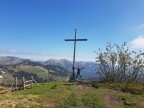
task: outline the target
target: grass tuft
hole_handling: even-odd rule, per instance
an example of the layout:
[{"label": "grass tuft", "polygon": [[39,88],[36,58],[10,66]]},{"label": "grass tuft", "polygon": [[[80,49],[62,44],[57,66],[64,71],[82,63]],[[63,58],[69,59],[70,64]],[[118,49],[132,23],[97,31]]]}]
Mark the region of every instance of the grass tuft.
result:
[{"label": "grass tuft", "polygon": [[89,106],[91,108],[105,108],[105,106],[103,102],[102,98],[99,94],[95,92],[91,92],[91,93],[85,95],[82,99],[82,101],[85,106]]}]

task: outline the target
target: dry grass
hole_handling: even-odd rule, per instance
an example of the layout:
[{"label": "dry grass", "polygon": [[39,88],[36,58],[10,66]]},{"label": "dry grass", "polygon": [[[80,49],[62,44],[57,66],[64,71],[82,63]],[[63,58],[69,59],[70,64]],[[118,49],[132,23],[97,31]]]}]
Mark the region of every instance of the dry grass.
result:
[{"label": "dry grass", "polygon": [[3,108],[30,108],[28,107],[35,108],[33,107],[37,108],[40,107],[38,96],[29,95],[25,96],[21,95],[17,96],[15,96],[11,94],[5,94],[2,96],[0,96],[0,102],[1,100],[0,105],[0,107]]}]

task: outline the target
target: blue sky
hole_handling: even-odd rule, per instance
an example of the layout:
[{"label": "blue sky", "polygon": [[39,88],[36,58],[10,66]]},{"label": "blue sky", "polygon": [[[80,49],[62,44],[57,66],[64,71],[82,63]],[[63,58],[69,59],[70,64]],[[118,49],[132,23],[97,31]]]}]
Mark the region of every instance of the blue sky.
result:
[{"label": "blue sky", "polygon": [[65,38],[74,38],[74,29],[76,28],[78,29],[77,38],[86,38],[89,40],[86,42],[77,42],[77,49],[76,60],[90,61],[94,61],[96,55],[92,52],[95,51],[99,48],[104,49],[106,45],[109,41],[113,43],[121,44],[126,41],[130,47],[134,49],[139,49],[143,50],[144,48],[144,0],[0,0],[0,56],[14,56],[36,60],[46,60],[51,58],[56,59],[68,59],[72,60],[73,50],[73,42],[64,42]]}]

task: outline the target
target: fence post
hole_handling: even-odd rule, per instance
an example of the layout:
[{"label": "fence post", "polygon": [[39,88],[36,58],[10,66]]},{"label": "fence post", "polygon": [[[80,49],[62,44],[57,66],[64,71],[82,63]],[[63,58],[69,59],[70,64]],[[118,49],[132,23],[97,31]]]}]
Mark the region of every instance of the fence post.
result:
[{"label": "fence post", "polygon": [[23,75],[23,90],[25,90],[25,77]]},{"label": "fence post", "polygon": [[32,81],[31,82],[31,87],[33,87],[34,80],[33,82],[33,76],[31,76]]},{"label": "fence post", "polygon": [[15,90],[18,90],[17,83],[17,78],[16,76],[14,81],[15,83],[14,87],[15,85]]}]

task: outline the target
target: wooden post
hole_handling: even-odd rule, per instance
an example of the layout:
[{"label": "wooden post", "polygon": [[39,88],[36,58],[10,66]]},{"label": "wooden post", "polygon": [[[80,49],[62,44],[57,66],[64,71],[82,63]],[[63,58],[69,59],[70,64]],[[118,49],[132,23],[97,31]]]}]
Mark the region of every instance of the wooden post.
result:
[{"label": "wooden post", "polygon": [[33,85],[33,76],[31,76],[32,82]]},{"label": "wooden post", "polygon": [[15,82],[14,86],[15,90],[18,90],[17,83],[17,77],[15,77],[14,84]]},{"label": "wooden post", "polygon": [[34,81],[33,80],[33,76],[31,76],[32,81],[31,84],[31,88],[33,85]]},{"label": "wooden post", "polygon": [[33,77],[31,77],[34,82],[39,85]]},{"label": "wooden post", "polygon": [[25,90],[25,79],[23,75],[23,90]]}]

